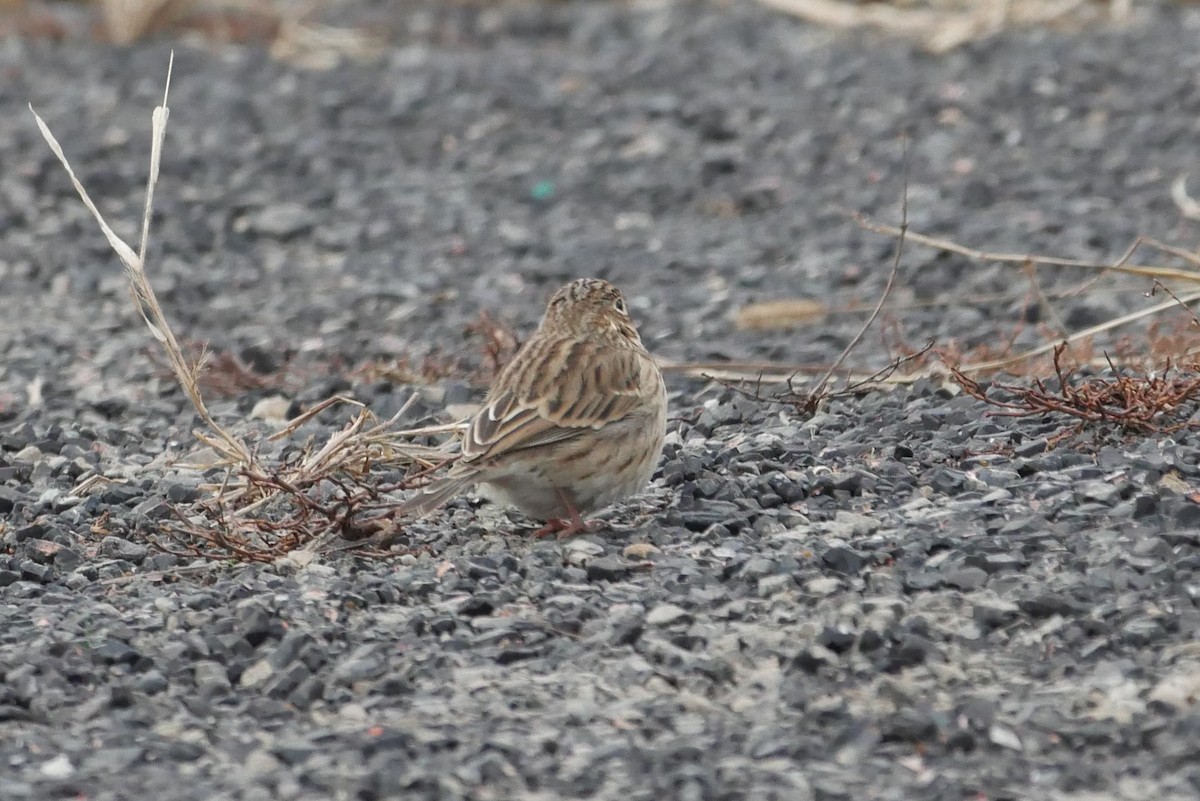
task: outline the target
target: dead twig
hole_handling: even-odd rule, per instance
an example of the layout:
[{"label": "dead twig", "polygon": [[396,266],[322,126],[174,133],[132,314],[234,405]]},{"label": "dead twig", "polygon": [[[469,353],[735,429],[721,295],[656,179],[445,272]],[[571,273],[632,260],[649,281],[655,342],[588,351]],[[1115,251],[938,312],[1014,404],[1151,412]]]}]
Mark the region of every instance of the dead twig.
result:
[{"label": "dead twig", "polygon": [[850,353],[858,346],[867,331],[876,319],[891,293],[898,273],[908,226],[908,172],[907,139],[902,137],[902,176],[901,221],[891,268],[883,291],[871,314],[827,371],[816,383],[810,393],[813,397],[811,404],[814,410],[822,395],[826,390],[833,375],[841,366]]},{"label": "dead twig", "polygon": [[[922,372],[918,377],[907,373],[896,380],[896,374],[908,365],[920,362],[933,350],[933,341],[929,340],[923,348],[896,356],[885,366],[870,374],[847,379],[844,386],[837,390],[826,390],[820,398],[820,403],[839,398],[856,397],[893,383],[909,383],[929,373]],[[754,390],[746,390],[745,385],[750,382],[744,379],[736,382],[712,376],[705,375],[740,396],[759,402],[791,405],[803,414],[810,414],[815,410],[812,391],[796,388],[790,378],[785,380],[786,390],[770,395],[764,395],[762,391],[763,380],[761,375],[754,382]]]},{"label": "dead twig", "polygon": [[[1129,264],[1136,251],[1144,245],[1200,268],[1200,255],[1142,236],[1137,237],[1115,262],[1100,262],[1039,255],[989,251],[973,248],[949,240],[929,236],[873,221],[858,212],[846,212],[856,223],[867,230],[897,237],[902,235],[910,241],[971,259],[1018,265],[1028,269],[1029,265],[1081,269],[1096,271],[1099,276],[1109,272],[1127,274],[1151,279],[1165,290],[1165,281],[1180,281],[1191,284],[1200,283],[1200,270],[1187,270],[1169,266],[1148,264],[1136,265]],[[1200,299],[1200,289],[1179,295],[1172,292],[1171,300],[1115,318],[1022,352],[1008,354],[981,362],[955,366],[964,375],[983,374],[1050,354],[1063,343],[1070,345],[1090,341],[1098,335],[1147,318],[1177,306],[1185,306]]]},{"label": "dead twig", "polygon": [[[970,247],[948,240],[906,230],[904,234],[908,241],[965,257],[974,260],[1022,265],[1029,261],[1042,266],[1051,266],[1121,273],[1154,279],[1175,280],[1191,283],[1200,283],[1200,271],[1184,270],[1164,265],[1131,265],[1127,263],[1133,254],[1128,250],[1117,262],[1101,262],[1022,253],[988,251]],[[872,232],[898,237],[902,231],[895,226],[876,222],[858,212],[846,211],[847,215],[861,227]],[[1148,245],[1185,259],[1190,263],[1200,266],[1200,258],[1196,255],[1139,236],[1130,250],[1135,250],[1142,245]]]},{"label": "dead twig", "polygon": [[1062,415],[1077,421],[1077,425],[1056,435],[1056,440],[1083,430],[1088,425],[1113,425],[1130,434],[1169,434],[1180,430],[1200,428],[1200,421],[1179,418],[1183,406],[1200,400],[1200,376],[1192,372],[1184,374],[1168,369],[1157,375],[1127,375],[1110,362],[1109,367],[1112,377],[1081,378],[1063,366],[1062,359],[1067,347],[1061,344],[1054,349],[1053,360],[1056,387],[1050,387],[1043,379],[1035,379],[1031,385],[993,384],[987,387],[955,368],[950,368],[952,377],[967,394],[998,410],[988,413],[994,416],[1026,417],[1047,414]]},{"label": "dead twig", "polygon": [[881,381],[891,378],[901,367],[922,357],[932,346],[932,341],[918,353],[902,355],[892,360],[887,366],[865,377],[856,380],[848,375],[841,390],[834,392],[830,390],[831,381],[850,354],[858,347],[866,333],[878,318],[891,293],[898,274],[904,247],[904,233],[907,229],[908,213],[908,173],[907,140],[902,138],[903,164],[901,203],[901,224],[889,274],[884,289],[868,317],[832,364],[826,368],[810,389],[802,390],[795,388],[794,380],[799,371],[795,371],[785,379],[786,390],[768,398],[762,397],[763,374],[761,370],[755,381],[755,388],[752,393],[723,381],[723,385],[753,399],[791,404],[803,414],[813,414],[821,403],[832,397],[858,394]]},{"label": "dead twig", "polygon": [[1153,287],[1149,294],[1152,298],[1156,292],[1160,290],[1166,294],[1184,311],[1188,314],[1194,326],[1200,327],[1200,319],[1192,309],[1168,287],[1156,279]]}]

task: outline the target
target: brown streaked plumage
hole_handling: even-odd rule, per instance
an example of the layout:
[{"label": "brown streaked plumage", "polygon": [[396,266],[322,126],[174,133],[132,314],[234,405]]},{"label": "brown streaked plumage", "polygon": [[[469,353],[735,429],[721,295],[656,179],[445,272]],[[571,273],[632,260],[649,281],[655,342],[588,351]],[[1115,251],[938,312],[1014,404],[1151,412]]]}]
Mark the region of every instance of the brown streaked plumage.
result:
[{"label": "brown streaked plumage", "polygon": [[400,506],[399,513],[428,513],[474,484],[495,502],[516,506],[528,515],[548,522],[536,535],[558,531],[563,537],[586,528],[581,516],[638,493],[648,481],[658,461],[665,434],[667,395],[660,371],[644,347],[616,287],[600,279],[580,279],[563,286],[551,299],[538,329],[493,383],[484,406],[470,422],[463,439],[461,456],[448,473]]}]

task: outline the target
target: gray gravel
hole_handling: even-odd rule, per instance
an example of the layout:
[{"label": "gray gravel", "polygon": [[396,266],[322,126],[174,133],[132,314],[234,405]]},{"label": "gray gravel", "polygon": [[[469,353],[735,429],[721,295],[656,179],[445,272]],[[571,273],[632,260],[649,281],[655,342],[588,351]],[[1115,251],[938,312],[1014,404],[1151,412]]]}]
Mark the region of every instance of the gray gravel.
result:
[{"label": "gray gravel", "polygon": [[[121,50],[85,41],[0,41],[2,114],[0,404],[0,799],[180,799],[752,799],[1185,799],[1200,796],[1200,436],[1130,437],[1100,430],[1051,448],[1059,420],[989,418],[980,404],[933,382],[832,404],[811,418],[676,378],[663,468],[647,495],[613,511],[608,529],[566,543],[532,541],[527,520],[465,498],[411,529],[437,551],[380,563],[345,555],[300,566],[195,565],[145,544],[173,503],[194,500],[199,477],[175,466],[195,451],[191,408],[151,355],[114,260],[22,108],[31,99],[56,131],[92,193],[125,234],[140,216],[148,124],[170,46],[178,47],[152,277],[178,330],[268,367],[290,357],[311,370],[289,396],[301,405],[338,390],[393,410],[409,388],[320,377],[314,366],[472,349],[463,330],[482,308],[527,329],[550,291],[570,276],[601,275],[624,287],[651,349],[669,359],[756,358],[827,364],[863,319],[848,312],[801,332],[737,332],[732,316],[744,303],[787,295],[848,307],[878,297],[893,245],[854,227],[840,206],[894,219],[900,184],[900,132],[910,133],[912,226],[982,246],[1114,259],[1138,232],[1187,245],[1196,233],[1169,201],[1169,182],[1196,165],[1200,12],[1174,6],[1140,8],[1127,29],[1007,34],[934,59],[896,40],[815,30],[755,5],[673,3],[429,9],[396,15],[382,2],[359,9],[391,43],[379,61],[310,73],[272,62],[259,48],[150,41]],[[1030,303],[1014,271],[911,249],[893,302],[906,338],[990,342],[1011,329]],[[1072,328],[1148,304],[1144,282],[1115,278],[1054,306]],[[453,382],[412,418],[479,391]],[[213,403],[228,419],[247,414],[263,392]],[[82,498],[71,489],[96,473],[115,482]],[[887,354],[871,336],[856,358],[879,365]],[[1085,277],[1045,273],[1047,292]]]}]

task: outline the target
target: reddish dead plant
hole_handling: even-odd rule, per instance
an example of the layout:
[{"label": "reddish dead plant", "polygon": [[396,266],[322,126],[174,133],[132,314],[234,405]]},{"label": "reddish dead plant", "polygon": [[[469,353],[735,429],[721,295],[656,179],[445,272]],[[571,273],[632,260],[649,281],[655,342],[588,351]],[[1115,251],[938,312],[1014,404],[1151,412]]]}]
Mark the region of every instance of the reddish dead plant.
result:
[{"label": "reddish dead plant", "polygon": [[477,321],[467,326],[465,331],[482,339],[484,361],[480,368],[476,377],[488,384],[508,364],[523,344],[512,325],[506,322],[497,320],[486,312],[481,312]]},{"label": "reddish dead plant", "polygon": [[[1124,373],[1109,362],[1112,377],[1081,377],[1063,366],[1062,358],[1067,347],[1065,342],[1054,349],[1053,362],[1057,386],[1051,389],[1043,379],[1034,379],[1030,385],[992,383],[988,388],[971,378],[955,367],[950,367],[951,375],[967,394],[997,409],[988,413],[995,416],[1025,417],[1049,413],[1064,415],[1077,421],[1076,425],[1055,436],[1062,439],[1091,425],[1115,425],[1128,434],[1169,434],[1183,429],[1200,428],[1200,421],[1190,420],[1184,407],[1200,400],[1200,374],[1180,372],[1169,366],[1160,373],[1133,375]],[[1007,400],[996,395],[1010,396]]]}]

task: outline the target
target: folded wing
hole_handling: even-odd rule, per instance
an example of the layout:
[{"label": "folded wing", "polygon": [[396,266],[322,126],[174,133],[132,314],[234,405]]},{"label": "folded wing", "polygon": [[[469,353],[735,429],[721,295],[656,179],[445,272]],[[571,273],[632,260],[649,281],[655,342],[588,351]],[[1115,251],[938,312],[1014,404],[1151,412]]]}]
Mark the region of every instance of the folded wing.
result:
[{"label": "folded wing", "polygon": [[514,360],[496,382],[486,404],[470,423],[463,442],[461,467],[489,462],[507,455],[568,440],[585,431],[598,429],[625,418],[643,404],[640,391],[643,370],[655,368],[646,355],[633,350],[587,342],[539,341],[530,345],[545,352]]}]

